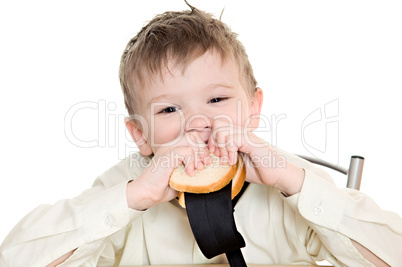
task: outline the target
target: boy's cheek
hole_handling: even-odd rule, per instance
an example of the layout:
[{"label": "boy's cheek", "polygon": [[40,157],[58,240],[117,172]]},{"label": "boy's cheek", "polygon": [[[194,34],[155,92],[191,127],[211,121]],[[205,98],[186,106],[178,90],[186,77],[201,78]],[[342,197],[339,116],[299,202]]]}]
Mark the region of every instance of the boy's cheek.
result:
[{"label": "boy's cheek", "polygon": [[157,129],[156,128],[154,132],[151,132],[150,139],[149,138],[150,143],[154,150],[163,145],[174,146],[179,140],[180,135],[181,131],[176,129],[172,129],[172,127],[166,126],[167,127]]}]

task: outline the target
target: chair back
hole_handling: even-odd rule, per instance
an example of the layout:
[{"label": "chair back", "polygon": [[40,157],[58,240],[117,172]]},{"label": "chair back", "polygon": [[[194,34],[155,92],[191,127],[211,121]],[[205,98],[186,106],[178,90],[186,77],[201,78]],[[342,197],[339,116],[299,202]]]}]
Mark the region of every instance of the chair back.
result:
[{"label": "chair back", "polygon": [[312,163],[327,167],[334,170],[347,175],[347,182],[346,187],[353,189],[360,190],[360,188],[362,177],[364,162],[364,157],[358,156],[357,155],[351,156],[350,164],[348,169],[317,158],[301,155],[297,155],[300,157]]}]

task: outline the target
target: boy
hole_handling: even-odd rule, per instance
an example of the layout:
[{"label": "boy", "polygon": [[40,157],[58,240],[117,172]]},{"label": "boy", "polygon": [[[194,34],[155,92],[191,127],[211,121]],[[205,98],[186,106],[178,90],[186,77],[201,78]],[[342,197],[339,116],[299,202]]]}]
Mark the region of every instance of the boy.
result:
[{"label": "boy", "polygon": [[326,259],[336,266],[363,266],[373,264],[380,266],[400,266],[398,251],[402,242],[401,220],[397,215],[379,210],[372,201],[359,192],[337,189],[327,175],[299,158],[271,147],[253,133],[258,126],[263,94],[254,77],[244,49],[235,36],[224,24],[201,11],[191,7],[191,11],[166,13],[156,17],[130,41],[122,57],[120,75],[126,106],[130,115],[125,125],[142,153],[133,155],[110,169],[96,180],[93,187],[74,199],[61,201],[52,206],[40,206],[18,224],[1,246],[0,263],[5,266],[105,266],[226,262],[223,255],[208,260],[202,255],[193,238],[184,209],[177,205],[176,192],[168,186],[169,176],[173,169],[183,162],[190,175],[210,162],[209,153],[215,153],[229,164],[235,164],[239,152],[243,153],[247,162],[247,181],[251,183],[237,204],[235,213],[236,223],[246,242],[243,254],[248,263],[283,264],[314,264],[314,261]]}]

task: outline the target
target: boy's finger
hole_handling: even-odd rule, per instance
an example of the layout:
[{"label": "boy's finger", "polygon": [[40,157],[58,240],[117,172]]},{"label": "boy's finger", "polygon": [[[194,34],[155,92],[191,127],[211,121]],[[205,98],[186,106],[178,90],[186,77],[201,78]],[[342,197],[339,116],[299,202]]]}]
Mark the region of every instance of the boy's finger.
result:
[{"label": "boy's finger", "polygon": [[212,133],[209,137],[208,141],[208,145],[207,146],[210,153],[214,153],[215,148],[214,143],[213,137]]},{"label": "boy's finger", "polygon": [[221,161],[222,164],[228,164],[229,162],[229,157],[228,152],[225,147],[223,147],[219,149],[220,153]]},{"label": "boy's finger", "polygon": [[184,162],[186,173],[191,176],[195,176],[195,166],[194,155],[192,152],[184,157]]},{"label": "boy's finger", "polygon": [[199,134],[200,133],[194,132],[190,132],[189,135],[192,140],[192,144],[190,143],[194,151],[195,156],[194,163],[196,169],[200,170],[204,168],[204,163],[207,159],[209,156],[205,143]]},{"label": "boy's finger", "polygon": [[229,157],[227,148],[228,140],[230,137],[224,132],[222,132],[217,135],[217,141],[220,154],[221,160],[223,164],[228,164],[229,162]]},{"label": "boy's finger", "polygon": [[228,160],[230,165],[234,165],[236,163],[237,159],[237,155],[238,147],[232,142],[234,141],[230,141],[227,146],[226,148],[228,155]]},{"label": "boy's finger", "polygon": [[205,156],[203,151],[198,151],[196,152],[195,153],[196,156],[195,161],[195,169],[200,170],[202,170],[204,167],[203,160],[204,162],[204,156]]},{"label": "boy's finger", "polygon": [[229,165],[233,165],[236,164],[237,160],[237,151],[230,151],[228,152],[229,158]]},{"label": "boy's finger", "polygon": [[217,157],[220,157],[221,153],[220,154],[220,149],[219,148],[215,148],[214,153]]},{"label": "boy's finger", "polygon": [[202,162],[207,165],[211,164],[211,161],[210,152],[206,146],[204,149],[204,152],[202,158]]}]

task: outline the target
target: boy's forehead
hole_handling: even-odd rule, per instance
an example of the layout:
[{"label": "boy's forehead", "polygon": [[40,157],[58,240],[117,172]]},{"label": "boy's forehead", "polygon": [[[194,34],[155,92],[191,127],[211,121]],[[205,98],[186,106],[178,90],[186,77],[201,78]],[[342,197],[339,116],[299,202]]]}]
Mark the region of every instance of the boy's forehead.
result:
[{"label": "boy's forehead", "polygon": [[184,75],[189,66],[196,61],[200,61],[204,64],[213,64],[221,67],[233,58],[225,56],[214,50],[210,50],[198,56],[189,56],[185,59],[178,58],[170,55],[166,57],[166,60],[163,60],[161,64],[154,69],[152,69],[145,67],[141,70],[142,79],[135,78],[135,83],[140,87],[136,87],[142,89],[141,91],[155,84],[164,84],[166,80],[173,79],[178,76]]}]

